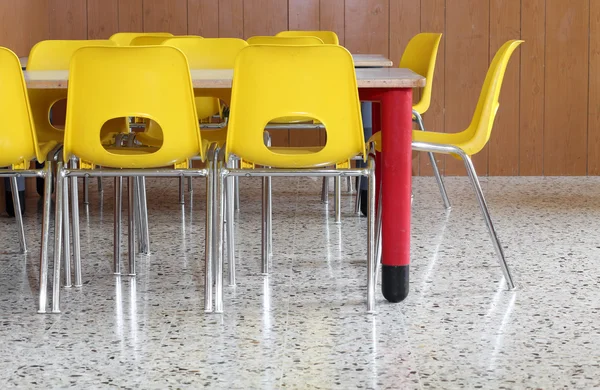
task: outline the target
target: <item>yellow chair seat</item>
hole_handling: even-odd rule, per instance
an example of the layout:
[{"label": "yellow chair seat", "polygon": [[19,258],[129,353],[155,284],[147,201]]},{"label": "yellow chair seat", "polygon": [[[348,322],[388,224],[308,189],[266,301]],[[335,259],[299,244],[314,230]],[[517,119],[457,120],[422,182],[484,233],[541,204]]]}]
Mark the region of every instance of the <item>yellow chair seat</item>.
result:
[{"label": "yellow chair seat", "polygon": [[[470,135],[465,131],[457,133],[424,132],[417,130],[413,130],[413,142],[422,142],[445,145],[451,145],[464,150],[467,155],[473,155],[479,152],[482,149],[474,145]],[[373,142],[375,144],[375,148],[378,152],[382,152],[381,132],[377,132],[370,138],[369,142]]]}]

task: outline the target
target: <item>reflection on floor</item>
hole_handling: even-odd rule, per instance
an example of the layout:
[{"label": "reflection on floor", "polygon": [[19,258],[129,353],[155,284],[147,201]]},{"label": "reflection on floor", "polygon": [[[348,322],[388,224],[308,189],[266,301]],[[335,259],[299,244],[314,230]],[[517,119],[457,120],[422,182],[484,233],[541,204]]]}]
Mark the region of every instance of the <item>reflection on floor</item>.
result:
[{"label": "reflection on floor", "polygon": [[138,279],[112,276],[112,187],[106,179],[103,199],[92,186],[90,206],[81,208],[82,247],[85,285],[80,289],[63,290],[63,315],[36,315],[40,206],[30,199],[26,219],[29,255],[19,255],[13,219],[1,218],[0,293],[1,338],[0,381],[5,387],[34,388],[99,388],[115,386],[126,388],[341,388],[590,388],[600,386],[600,241],[597,228],[600,217],[600,179],[590,178],[484,178],[483,186],[519,290],[505,291],[499,269],[472,191],[465,178],[447,178],[447,186],[454,208],[445,214],[433,179],[415,178],[414,195],[411,294],[403,304],[388,304],[378,295],[378,315],[365,314],[365,219],[352,215],[352,196],[344,194],[343,224],[333,224],[333,210],[320,203],[320,182],[309,179],[274,179],[274,253],[271,277],[260,276],[260,193],[257,180],[242,180],[242,205],[237,226],[238,286],[225,288],[225,315],[203,314],[204,182],[197,179],[191,204],[188,193],[184,209],[177,202],[176,180],[149,180],[151,256],[138,256]]}]

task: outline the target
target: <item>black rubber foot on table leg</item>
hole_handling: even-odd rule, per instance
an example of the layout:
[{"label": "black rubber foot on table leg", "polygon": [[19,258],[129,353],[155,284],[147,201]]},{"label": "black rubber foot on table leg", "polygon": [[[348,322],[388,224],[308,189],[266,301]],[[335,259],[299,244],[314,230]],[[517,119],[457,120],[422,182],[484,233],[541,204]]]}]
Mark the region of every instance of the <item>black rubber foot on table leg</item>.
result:
[{"label": "black rubber foot on table leg", "polygon": [[403,301],[408,296],[409,290],[409,265],[403,266],[396,266],[382,265],[382,292],[384,296],[389,302],[396,303]]}]

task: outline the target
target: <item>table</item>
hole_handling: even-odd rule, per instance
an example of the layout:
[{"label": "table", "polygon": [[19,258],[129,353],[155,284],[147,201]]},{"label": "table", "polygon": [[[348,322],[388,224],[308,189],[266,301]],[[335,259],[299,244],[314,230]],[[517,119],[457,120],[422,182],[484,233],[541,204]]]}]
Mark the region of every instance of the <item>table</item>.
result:
[{"label": "table", "polygon": [[[407,297],[409,290],[410,245],[412,158],[412,88],[425,87],[426,79],[408,69],[394,68],[357,68],[356,73],[361,100],[380,102],[382,133],[382,148],[386,151],[377,157],[377,175],[381,178],[382,204],[382,264],[382,293],[389,302],[400,302]],[[233,70],[191,70],[194,89],[200,92],[224,95],[229,94],[232,84]],[[68,71],[25,71],[24,76],[29,89],[66,89],[68,85]]]},{"label": "table", "polygon": [[[389,59],[382,55],[366,54],[353,54],[353,59],[356,67],[393,67],[393,62]],[[28,62],[28,57],[21,57],[19,58],[22,68],[25,69]]]},{"label": "table", "polygon": [[389,59],[382,55],[370,54],[352,54],[353,59],[354,61],[355,67],[393,67],[393,62]]}]

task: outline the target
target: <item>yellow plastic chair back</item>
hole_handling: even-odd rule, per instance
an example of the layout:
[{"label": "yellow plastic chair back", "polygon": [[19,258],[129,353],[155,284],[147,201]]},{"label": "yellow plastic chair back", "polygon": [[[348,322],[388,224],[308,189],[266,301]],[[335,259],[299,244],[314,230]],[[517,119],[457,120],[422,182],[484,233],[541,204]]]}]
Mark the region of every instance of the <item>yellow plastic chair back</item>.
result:
[{"label": "yellow plastic chair back", "polygon": [[323,40],[317,37],[311,36],[285,37],[269,36],[254,36],[247,39],[248,45],[311,45],[324,44]]},{"label": "yellow plastic chair back", "polygon": [[135,38],[131,40],[130,45],[131,46],[145,46],[160,45],[165,41],[171,38],[170,36],[160,36],[150,35],[146,35],[144,36],[140,36]]},{"label": "yellow plastic chair back", "polygon": [[[235,63],[229,129],[226,146],[226,156],[234,154],[251,163],[279,168],[301,168],[329,166],[345,162],[356,155],[365,153],[365,147],[357,85],[352,56],[344,47],[330,45],[309,46],[251,46],[241,51]],[[289,153],[271,150],[262,142],[266,124],[282,117],[302,117],[308,120],[317,120],[325,125],[327,133],[327,144],[319,151],[291,149]]]},{"label": "yellow plastic chair back", "polygon": [[275,35],[278,37],[293,37],[308,36],[312,36],[320,38],[325,44],[339,45],[339,39],[336,33],[332,31],[283,31]]},{"label": "yellow plastic chair back", "polygon": [[0,130],[0,168],[9,166],[13,169],[28,169],[30,161],[36,158],[41,162],[45,161],[45,156],[41,155],[37,145],[37,141],[32,118],[30,112],[26,86],[18,57],[7,48],[0,47],[0,93],[0,114],[2,118],[2,126]]},{"label": "yellow plastic chair back", "polygon": [[173,34],[165,32],[150,32],[146,33],[134,32],[123,32],[117,33],[112,35],[109,39],[114,42],[119,46],[130,46],[133,39],[142,36],[159,36],[172,37]]},{"label": "yellow plastic chair back", "polygon": [[468,140],[462,148],[469,155],[475,154],[482,150],[490,138],[496,114],[499,107],[499,97],[503,81],[508,63],[513,53],[524,40],[512,40],[505,43],[497,52],[492,61],[485,79],[476,109],[470,125],[463,133],[463,137]]},{"label": "yellow plastic chair back", "polygon": [[[83,48],[77,51],[71,61],[64,149],[65,160],[74,154],[87,164],[93,164],[115,168],[153,168],[187,163],[188,158],[198,156],[205,157],[205,148],[201,140],[193,98],[193,88],[186,57],[179,49],[165,46],[145,47],[99,47]],[[151,119],[162,128],[162,147],[151,153],[140,153],[145,148],[138,148],[130,153],[125,153],[116,148],[109,151],[102,146],[100,136],[101,127],[109,120],[125,117],[142,117]],[[132,83],[136,88],[128,88]]]},{"label": "yellow plastic chair back", "polygon": [[[27,71],[44,70],[68,70],[71,58],[74,52],[82,47],[93,46],[116,46],[115,42],[108,40],[48,40],[37,43],[31,50],[29,56],[27,67]],[[57,102],[66,98],[67,94],[67,90],[29,90],[29,95],[32,113],[39,142],[48,142],[52,141],[62,143],[64,135],[64,131],[51,125],[49,117],[51,108]]]},{"label": "yellow plastic chair back", "polygon": [[421,114],[425,113],[429,108],[431,101],[433,81],[438,50],[442,36],[440,33],[420,33],[413,37],[407,45],[404,52],[399,65],[400,68],[408,68],[421,75],[425,76],[427,81],[426,86],[422,89],[421,98],[419,102],[413,106],[414,110]]},{"label": "yellow plastic chair back", "polygon": [[75,52],[82,47],[95,46],[116,46],[116,43],[110,40],[46,40],[38,43],[31,49],[28,60],[27,67],[27,71],[36,70],[68,70],[71,58]]}]

